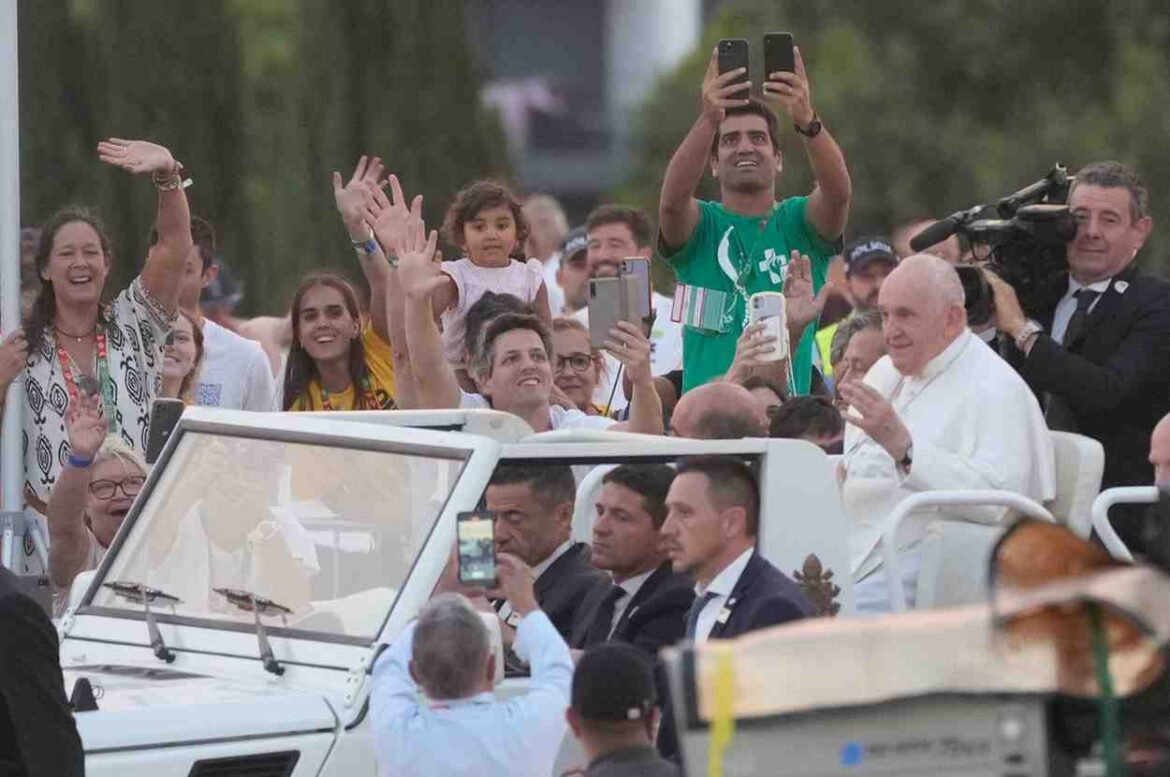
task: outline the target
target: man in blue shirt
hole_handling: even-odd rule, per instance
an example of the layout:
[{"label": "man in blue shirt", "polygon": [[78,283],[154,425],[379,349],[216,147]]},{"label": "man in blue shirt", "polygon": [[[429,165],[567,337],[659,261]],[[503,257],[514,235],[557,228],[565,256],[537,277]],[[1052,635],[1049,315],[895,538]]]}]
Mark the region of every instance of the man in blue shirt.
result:
[{"label": "man in blue shirt", "polygon": [[500,590],[490,593],[507,599],[520,617],[512,649],[532,667],[528,691],[503,702],[493,695],[495,665],[486,625],[467,599],[457,594],[442,594],[432,600],[374,664],[371,705],[376,757],[381,775],[529,775],[545,777],[552,771],[565,731],[564,709],[569,705],[573,663],[567,645],[536,603],[531,570],[516,557],[501,552],[496,559]]}]

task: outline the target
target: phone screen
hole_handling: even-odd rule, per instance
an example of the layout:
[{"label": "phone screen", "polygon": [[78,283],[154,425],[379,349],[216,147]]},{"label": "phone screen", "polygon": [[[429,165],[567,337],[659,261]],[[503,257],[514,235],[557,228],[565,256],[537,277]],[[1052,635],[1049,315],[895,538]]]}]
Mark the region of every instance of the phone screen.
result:
[{"label": "phone screen", "polygon": [[794,42],[792,34],[787,32],[767,33],[764,38],[765,78],[773,72],[795,72],[795,65]]},{"label": "phone screen", "polygon": [[496,582],[494,531],[495,514],[490,511],[461,512],[457,517],[457,534],[459,577],[460,582],[465,585],[492,587]]}]

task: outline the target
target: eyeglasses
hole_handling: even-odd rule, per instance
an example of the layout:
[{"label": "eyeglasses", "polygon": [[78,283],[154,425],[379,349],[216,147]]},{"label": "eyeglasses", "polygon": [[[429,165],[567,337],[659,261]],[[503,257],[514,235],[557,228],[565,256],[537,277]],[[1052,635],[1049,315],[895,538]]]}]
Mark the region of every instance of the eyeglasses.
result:
[{"label": "eyeglasses", "polygon": [[575,372],[583,372],[587,370],[592,366],[593,362],[592,356],[589,354],[578,352],[564,356],[557,356],[556,361],[556,371],[562,371],[567,363]]},{"label": "eyeglasses", "polygon": [[135,497],[140,491],[145,481],[145,477],[136,476],[127,478],[121,481],[107,480],[92,481],[89,485],[90,492],[96,497],[103,500],[113,499],[119,489],[126,497]]}]

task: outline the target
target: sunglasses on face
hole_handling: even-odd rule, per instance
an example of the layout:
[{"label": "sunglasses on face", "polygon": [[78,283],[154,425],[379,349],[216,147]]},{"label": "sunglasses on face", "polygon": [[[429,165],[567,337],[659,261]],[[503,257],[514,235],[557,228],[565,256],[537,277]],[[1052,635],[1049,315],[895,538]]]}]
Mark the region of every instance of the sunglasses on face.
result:
[{"label": "sunglasses on face", "polygon": [[103,500],[108,500],[113,498],[120,489],[126,497],[135,497],[140,491],[145,481],[145,477],[136,476],[127,478],[121,481],[107,480],[99,480],[91,482],[89,486],[90,492],[96,497]]}]

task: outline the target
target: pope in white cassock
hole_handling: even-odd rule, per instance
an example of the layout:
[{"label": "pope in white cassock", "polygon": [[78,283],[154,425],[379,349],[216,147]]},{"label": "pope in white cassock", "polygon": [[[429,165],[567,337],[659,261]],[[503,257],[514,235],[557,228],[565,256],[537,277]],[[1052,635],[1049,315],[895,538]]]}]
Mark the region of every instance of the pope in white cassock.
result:
[{"label": "pope in white cassock", "polygon": [[[839,391],[850,406],[842,463],[842,498],[850,523],[851,564],[858,610],[888,610],[887,588],[878,544],[894,507],[907,496],[921,491],[988,489],[1014,491],[1041,503],[1053,499],[1055,475],[1052,444],[1038,402],[1023,380],[995,351],[968,330],[961,282],[953,267],[938,257],[922,254],[906,258],[884,282],[878,295],[887,355],[874,364],[862,382],[842,385]],[[915,513],[902,522],[896,541],[909,604],[913,603],[919,564],[918,548],[929,524],[945,515],[939,507]],[[998,507],[954,507],[947,517],[992,524],[1003,522],[1007,509]]]}]

